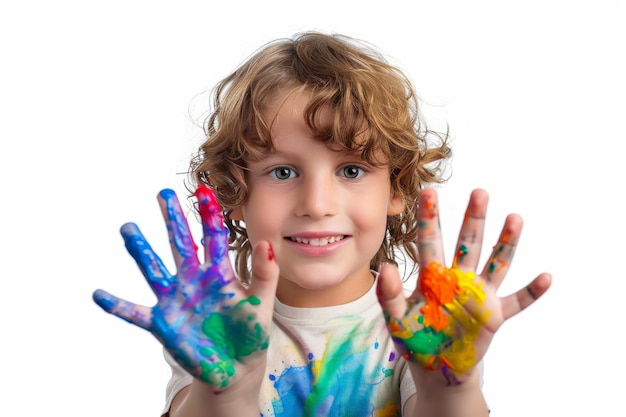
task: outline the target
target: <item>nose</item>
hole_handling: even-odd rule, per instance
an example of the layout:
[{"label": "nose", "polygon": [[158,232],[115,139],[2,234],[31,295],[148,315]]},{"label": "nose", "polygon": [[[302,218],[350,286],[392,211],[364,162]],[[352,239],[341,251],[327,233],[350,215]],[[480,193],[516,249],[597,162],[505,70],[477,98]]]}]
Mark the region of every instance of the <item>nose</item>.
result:
[{"label": "nose", "polygon": [[296,216],[307,216],[313,218],[320,218],[337,214],[339,201],[338,184],[336,183],[333,174],[317,173],[314,175],[308,175],[303,178],[298,191],[298,200],[295,211]]}]

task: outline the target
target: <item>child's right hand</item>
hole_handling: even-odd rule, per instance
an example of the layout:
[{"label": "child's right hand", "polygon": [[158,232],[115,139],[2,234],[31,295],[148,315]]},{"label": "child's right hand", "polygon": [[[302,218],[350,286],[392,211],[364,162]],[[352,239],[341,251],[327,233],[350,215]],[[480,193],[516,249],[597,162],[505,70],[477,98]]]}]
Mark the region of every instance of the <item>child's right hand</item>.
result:
[{"label": "child's right hand", "polygon": [[196,192],[203,228],[204,262],[200,263],[194,241],[176,195],[172,190],[161,190],[158,199],[167,227],[172,251],[177,269],[177,275],[171,275],[134,223],[125,224],[121,230],[127,249],[138,265],[158,299],[153,307],[142,306],[118,298],[102,290],[94,291],[93,300],[106,311],[151,332],[167,350],[191,375],[212,386],[216,393],[230,388],[232,384],[251,374],[263,375],[278,274],[278,265],[268,242],[259,242],[254,249],[252,259],[252,284],[245,289],[236,278],[228,254],[227,230],[224,225],[220,207],[213,193],[202,185]]}]

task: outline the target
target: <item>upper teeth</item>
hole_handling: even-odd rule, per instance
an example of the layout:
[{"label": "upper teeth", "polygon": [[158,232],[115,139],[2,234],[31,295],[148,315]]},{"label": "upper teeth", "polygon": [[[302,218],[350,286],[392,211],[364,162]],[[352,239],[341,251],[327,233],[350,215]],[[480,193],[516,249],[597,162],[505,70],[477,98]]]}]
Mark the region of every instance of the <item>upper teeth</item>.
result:
[{"label": "upper teeth", "polygon": [[291,240],[300,243],[316,246],[321,246],[338,241],[342,240],[345,236],[329,236],[331,237],[315,238],[310,238],[292,237]]}]

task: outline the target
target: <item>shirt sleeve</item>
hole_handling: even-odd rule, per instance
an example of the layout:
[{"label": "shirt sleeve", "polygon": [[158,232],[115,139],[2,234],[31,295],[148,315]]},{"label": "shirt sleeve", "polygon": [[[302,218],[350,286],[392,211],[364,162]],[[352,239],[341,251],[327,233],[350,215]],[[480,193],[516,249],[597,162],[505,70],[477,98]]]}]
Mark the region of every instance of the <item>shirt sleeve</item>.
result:
[{"label": "shirt sleeve", "polygon": [[415,383],[409,369],[408,362],[407,364],[405,360],[401,373],[400,392],[401,405],[401,409],[404,410],[405,404],[410,397],[416,393]]},{"label": "shirt sleeve", "polygon": [[172,357],[164,348],[164,356],[171,369],[171,376],[166,386],[166,401],[161,415],[164,416],[168,415],[172,402],[177,393],[185,387],[191,384],[193,377],[184,370]]}]

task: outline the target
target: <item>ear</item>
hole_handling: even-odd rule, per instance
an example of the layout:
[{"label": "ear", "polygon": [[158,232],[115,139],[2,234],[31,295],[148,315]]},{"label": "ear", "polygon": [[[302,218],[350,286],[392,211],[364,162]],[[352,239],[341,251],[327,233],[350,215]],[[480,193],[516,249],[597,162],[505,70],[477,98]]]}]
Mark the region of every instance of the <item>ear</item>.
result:
[{"label": "ear", "polygon": [[405,205],[404,200],[401,195],[397,192],[392,190],[388,206],[387,213],[388,216],[393,216],[401,213],[404,211]]},{"label": "ear", "polygon": [[237,207],[230,212],[229,217],[232,220],[236,220],[243,221],[243,213],[241,207]]}]

